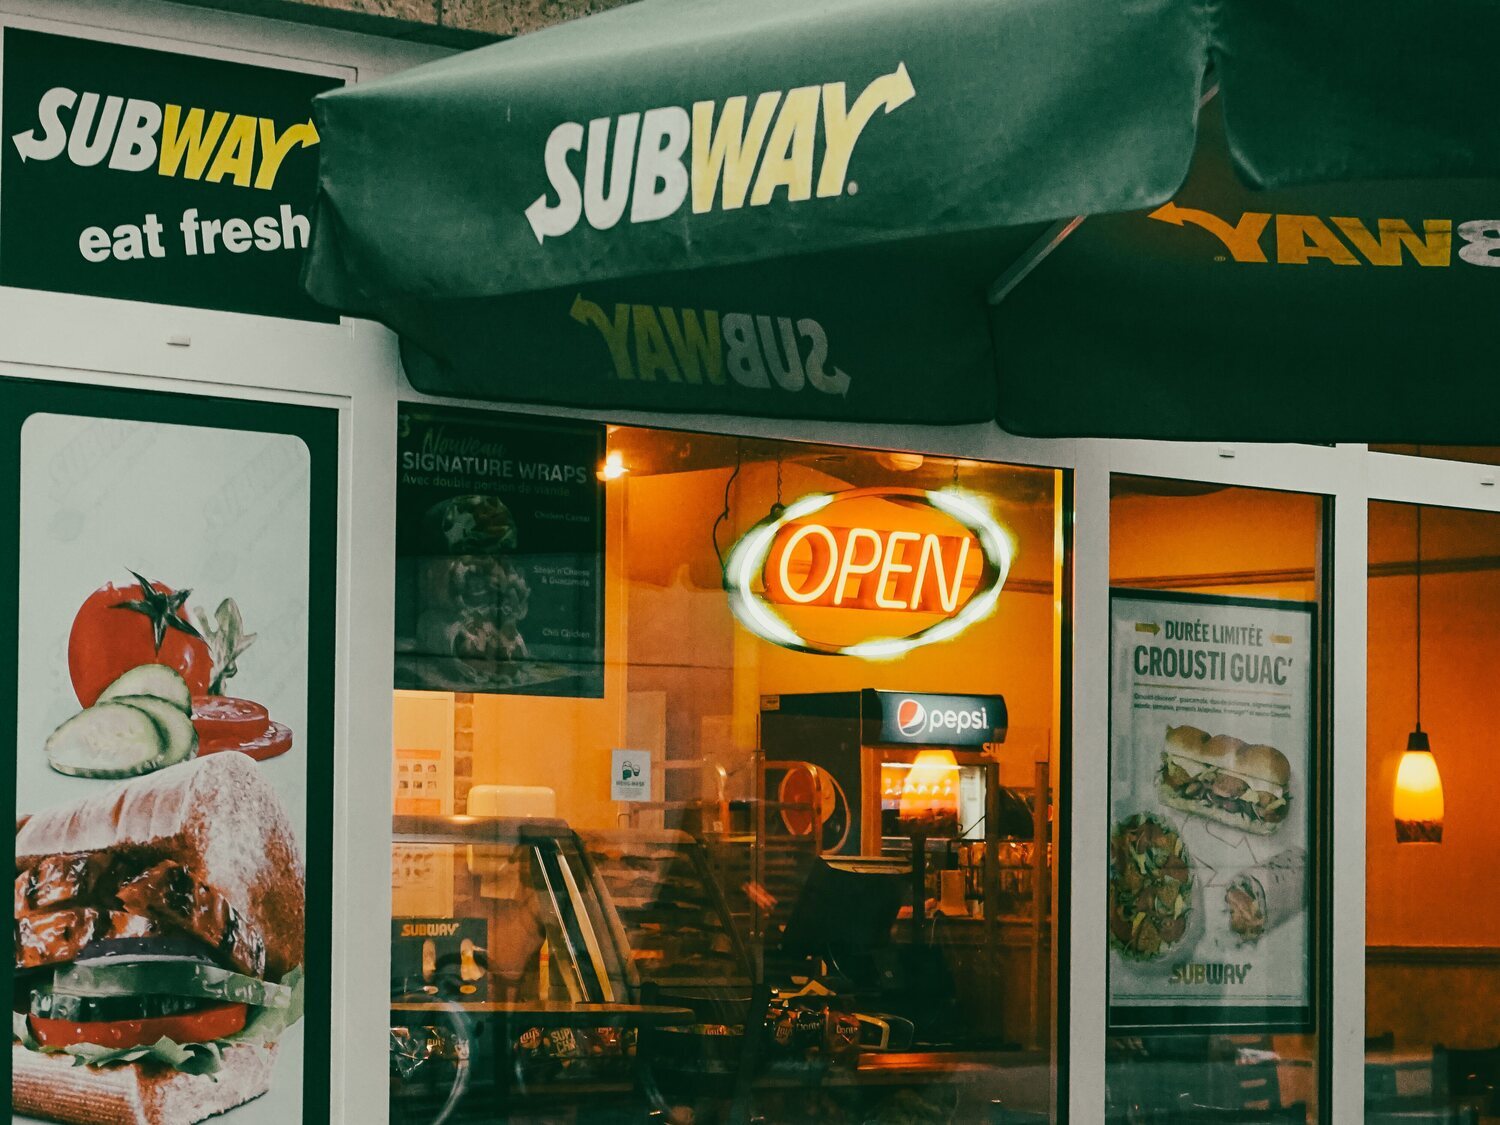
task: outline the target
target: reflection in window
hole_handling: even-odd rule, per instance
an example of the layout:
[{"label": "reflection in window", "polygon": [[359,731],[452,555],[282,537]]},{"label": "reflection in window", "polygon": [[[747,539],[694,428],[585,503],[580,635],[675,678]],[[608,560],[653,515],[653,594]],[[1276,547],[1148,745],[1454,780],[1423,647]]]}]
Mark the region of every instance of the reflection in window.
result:
[{"label": "reflection in window", "polygon": [[[659,1119],[666,1121],[1048,1120],[1052,1098],[1055,832],[1064,534],[1057,471],[613,427],[600,476],[604,504],[602,696],[571,695],[516,673],[517,691],[397,692],[392,943],[392,1117],[399,1122]],[[504,569],[527,575],[525,518],[518,514]],[[724,565],[755,528],[766,535],[726,587]],[[546,584],[529,580],[530,615],[520,628],[535,645]],[[422,564],[418,590],[447,589],[440,555]],[[413,635],[442,633],[417,615]]]},{"label": "reflection in window", "polygon": [[[1316,891],[1320,749],[1317,700],[1320,670],[1317,617],[1324,505],[1320,497],[1179,481],[1116,476],[1112,489],[1110,560],[1112,599],[1110,930],[1110,1029],[1106,1059],[1107,1119],[1125,1125],[1224,1121],[1303,1122],[1318,1120],[1318,1037],[1312,1030],[1317,991]],[[1310,673],[1276,683],[1276,660],[1298,652],[1317,665]]]},{"label": "reflection in window", "polygon": [[[1494,857],[1500,850],[1500,821],[1494,814],[1495,673],[1500,655],[1500,515],[1388,503],[1370,504],[1367,733],[1366,1048],[1367,1121],[1396,1122],[1426,1112],[1425,1120],[1490,1121],[1500,1117],[1500,943],[1494,904],[1500,884]],[[1418,715],[1431,752],[1407,754]]]}]

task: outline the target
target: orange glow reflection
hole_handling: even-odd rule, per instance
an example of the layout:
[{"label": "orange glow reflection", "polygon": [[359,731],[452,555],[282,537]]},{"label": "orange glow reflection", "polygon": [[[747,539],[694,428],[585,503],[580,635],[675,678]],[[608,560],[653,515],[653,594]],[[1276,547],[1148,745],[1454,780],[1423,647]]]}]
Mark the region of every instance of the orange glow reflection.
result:
[{"label": "orange glow reflection", "polygon": [[902,780],[894,770],[888,776],[883,769],[882,788],[885,797],[887,775],[895,784],[901,784],[898,807],[901,825],[908,832],[920,831],[930,835],[957,835],[958,825],[960,768],[952,751],[945,749],[928,749],[920,752]]}]

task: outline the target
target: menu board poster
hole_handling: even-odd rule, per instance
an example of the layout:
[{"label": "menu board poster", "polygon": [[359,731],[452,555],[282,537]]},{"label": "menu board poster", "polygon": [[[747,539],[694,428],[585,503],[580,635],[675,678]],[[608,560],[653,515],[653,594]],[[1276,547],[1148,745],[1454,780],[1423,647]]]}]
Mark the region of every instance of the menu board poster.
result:
[{"label": "menu board poster", "polygon": [[13,608],[0,630],[0,726],[14,734],[13,767],[0,772],[0,795],[15,811],[12,1050],[7,1057],[13,1121],[189,1123],[217,1115],[232,1125],[328,1121],[328,1089],[338,415],[332,410],[121,389],[0,379],[0,474],[14,483],[0,502],[0,576]]},{"label": "menu board poster", "polygon": [[3,31],[0,113],[0,180],[0,285],[327,323],[339,318],[303,292],[299,278],[310,240],[320,145],[312,117],[313,97],[343,84],[334,76],[10,27]]},{"label": "menu board poster", "polygon": [[398,418],[397,576],[395,687],[402,689],[593,698],[603,697],[604,619],[604,488],[597,475],[606,444],[604,426],[407,403],[400,406]]},{"label": "menu board poster", "polygon": [[1108,881],[1109,1025],[1111,1030],[1189,1028],[1311,1030],[1315,995],[1313,895],[1317,857],[1316,652],[1315,606],[1308,603],[1117,589],[1112,591]]}]

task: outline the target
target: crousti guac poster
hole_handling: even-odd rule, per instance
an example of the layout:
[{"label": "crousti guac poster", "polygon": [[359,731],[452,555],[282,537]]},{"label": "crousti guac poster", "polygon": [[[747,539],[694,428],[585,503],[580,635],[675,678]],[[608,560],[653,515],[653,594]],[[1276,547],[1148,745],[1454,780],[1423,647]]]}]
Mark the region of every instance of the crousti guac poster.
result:
[{"label": "crousti guac poster", "polygon": [[398,416],[396,688],[597,698],[603,695],[604,491],[597,474],[605,452],[603,426],[406,404]]},{"label": "crousti guac poster", "polygon": [[1317,760],[1314,752],[1316,643],[1314,606],[1306,603],[1115,589],[1111,601],[1110,827],[1108,888],[1109,1018],[1111,1028],[1184,1027],[1305,1029],[1313,1018],[1315,928],[1310,908],[1316,865]]}]

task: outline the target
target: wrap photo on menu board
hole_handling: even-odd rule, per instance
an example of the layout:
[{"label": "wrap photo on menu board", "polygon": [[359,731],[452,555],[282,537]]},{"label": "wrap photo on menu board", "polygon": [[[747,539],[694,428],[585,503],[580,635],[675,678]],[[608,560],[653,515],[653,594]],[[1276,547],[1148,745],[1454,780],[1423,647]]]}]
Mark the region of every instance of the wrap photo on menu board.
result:
[{"label": "wrap photo on menu board", "polygon": [[[20,486],[14,529],[16,694],[14,937],[11,1081],[13,1121],[185,1125],[211,1117],[239,1125],[326,1120],[326,1097],[307,1098],[307,1077],[326,1091],[326,1040],[312,1049],[308,1021],[310,972],[327,976],[326,955],[314,957],[309,929],[309,820],[318,821],[317,877],[326,882],[331,706],[324,683],[328,659],[313,660],[311,636],[331,623],[326,589],[314,589],[331,527],[315,530],[313,453],[298,434],[35,409],[5,435],[19,446]],[[195,401],[139,394],[138,414],[188,416]],[[218,404],[202,412],[220,421],[238,414]],[[35,392],[66,400],[67,390]]]},{"label": "wrap photo on menu board", "polygon": [[604,491],[597,472],[604,455],[604,426],[403,404],[398,419],[396,687],[405,689],[599,698],[603,693]]},{"label": "wrap photo on menu board", "polygon": [[1314,613],[1312,604],[1114,589],[1111,598],[1110,832],[1108,886],[1109,1006],[1110,1028],[1223,1027],[1307,1028],[1312,1020],[1313,927],[1310,912],[1316,795],[1314,743]]}]

